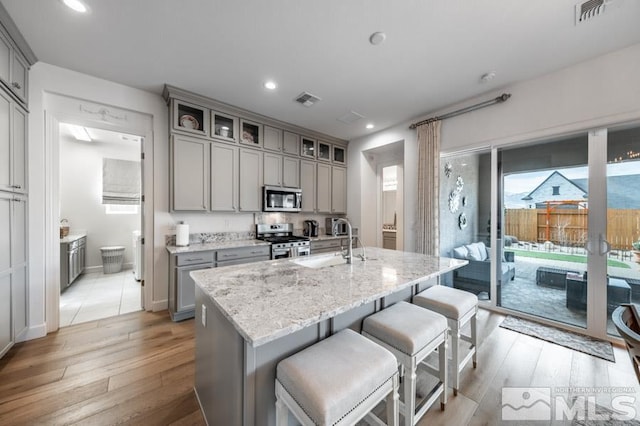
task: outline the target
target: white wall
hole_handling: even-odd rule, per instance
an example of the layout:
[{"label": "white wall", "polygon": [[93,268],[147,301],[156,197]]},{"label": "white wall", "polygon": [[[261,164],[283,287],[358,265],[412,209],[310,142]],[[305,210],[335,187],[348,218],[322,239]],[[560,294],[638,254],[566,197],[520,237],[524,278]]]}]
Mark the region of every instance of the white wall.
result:
[{"label": "white wall", "polygon": [[140,161],[140,143],[130,141],[117,143],[94,140],[90,142],[77,141],[74,137],[60,136],[60,217],[65,218],[69,221],[70,233],[87,232],[87,247],[86,268],[102,267],[100,247],[117,245],[125,247],[124,264],[133,263],[132,231],[141,229],[140,209],[137,214],[106,214],[105,207],[102,203],[102,158],[109,158],[133,161]]},{"label": "white wall", "polygon": [[541,77],[512,85],[433,113],[397,125],[368,136],[356,139],[349,143],[348,203],[348,215],[355,223],[360,223],[363,235],[370,233],[367,218],[369,210],[368,200],[370,171],[367,166],[363,151],[403,140],[405,148],[405,220],[407,225],[404,234],[406,239],[405,250],[412,251],[414,246],[415,210],[417,167],[417,154],[416,131],[408,129],[411,122],[450,111],[493,98],[503,92],[508,92],[513,95],[506,103],[489,107],[443,121],[441,147],[442,152],[449,152],[504,145],[573,133],[580,130],[633,121],[640,119],[640,44],[589,60]]}]

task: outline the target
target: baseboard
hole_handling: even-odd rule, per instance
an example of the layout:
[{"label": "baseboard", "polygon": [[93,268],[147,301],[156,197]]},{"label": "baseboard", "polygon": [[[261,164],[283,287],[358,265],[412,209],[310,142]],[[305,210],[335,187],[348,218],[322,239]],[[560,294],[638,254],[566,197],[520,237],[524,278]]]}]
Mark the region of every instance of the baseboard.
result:
[{"label": "baseboard", "polygon": [[[92,273],[102,273],[103,271],[103,266],[99,265],[101,266],[97,266],[85,267],[83,274]],[[133,268],[133,263],[123,263],[122,269],[125,270],[132,270]]]},{"label": "baseboard", "polygon": [[35,339],[45,337],[47,333],[46,323],[44,323],[39,325],[30,327],[24,332],[16,338],[16,343]]},{"label": "baseboard", "polygon": [[168,301],[166,298],[165,300],[155,301],[152,302],[151,310],[154,312],[162,311],[168,309]]}]

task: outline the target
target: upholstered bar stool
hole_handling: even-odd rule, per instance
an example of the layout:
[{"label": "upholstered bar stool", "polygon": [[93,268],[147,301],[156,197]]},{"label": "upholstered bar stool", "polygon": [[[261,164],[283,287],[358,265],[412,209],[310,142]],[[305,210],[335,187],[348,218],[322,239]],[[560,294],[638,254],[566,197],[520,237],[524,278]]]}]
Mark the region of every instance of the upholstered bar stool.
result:
[{"label": "upholstered bar stool", "polygon": [[[451,365],[455,368],[454,373],[453,385],[454,395],[458,394],[460,373],[469,360],[473,358],[473,368],[477,367],[477,318],[478,300],[477,296],[469,292],[440,285],[435,285],[414,296],[413,303],[429,310],[442,314],[447,318],[452,338],[451,346],[452,360]],[[460,359],[460,340],[471,343],[470,351],[464,358]],[[470,336],[462,334],[461,329],[470,322]]]},{"label": "upholstered bar stool", "polygon": [[387,425],[398,426],[398,374],[396,360],[389,351],[350,329],[345,329],[281,361],[277,366],[275,386],[276,400],[276,426],[284,426],[288,425],[288,416],[289,410],[302,425],[352,425],[363,418],[369,416],[379,425],[382,421],[369,412],[380,402],[386,398],[387,418]]},{"label": "upholstered bar stool", "polygon": [[[444,316],[409,303],[401,301],[364,319],[362,334],[392,352],[402,367],[404,382],[404,400],[399,410],[404,416],[406,426],[413,426],[424,414],[439,397],[443,411],[447,398],[446,392],[447,386],[447,366],[446,345],[448,333],[447,321]],[[416,371],[419,364],[423,369],[440,380],[421,404],[416,414]],[[438,370],[423,362],[437,348],[439,352]]]}]

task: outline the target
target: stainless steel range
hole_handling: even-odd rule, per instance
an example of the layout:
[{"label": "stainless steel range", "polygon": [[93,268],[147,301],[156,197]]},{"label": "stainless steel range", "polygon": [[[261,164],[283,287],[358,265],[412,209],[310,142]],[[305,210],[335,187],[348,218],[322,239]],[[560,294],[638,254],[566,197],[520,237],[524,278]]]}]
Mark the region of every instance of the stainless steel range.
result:
[{"label": "stainless steel range", "polygon": [[310,255],[310,242],[309,237],[293,236],[293,223],[287,223],[285,224],[260,224],[256,225],[256,238],[271,243],[271,259],[277,259],[293,257]]}]

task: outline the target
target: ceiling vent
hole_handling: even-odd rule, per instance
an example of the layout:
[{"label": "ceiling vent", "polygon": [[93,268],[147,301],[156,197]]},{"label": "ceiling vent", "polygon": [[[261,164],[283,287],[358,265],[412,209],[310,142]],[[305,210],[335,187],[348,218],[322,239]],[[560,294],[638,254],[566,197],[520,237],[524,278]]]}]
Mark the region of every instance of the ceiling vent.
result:
[{"label": "ceiling vent", "polygon": [[322,99],[312,94],[307,92],[303,92],[295,98],[295,101],[301,104],[306,107],[309,107],[313,105],[317,102],[321,100]]},{"label": "ceiling vent", "polygon": [[338,118],[338,121],[340,121],[346,124],[351,124],[363,118],[364,118],[364,116],[354,111],[351,111]]},{"label": "ceiling vent", "polygon": [[587,21],[595,17],[604,13],[605,6],[612,1],[598,0],[589,0],[582,3],[576,4],[575,8],[576,20],[576,25]]}]

